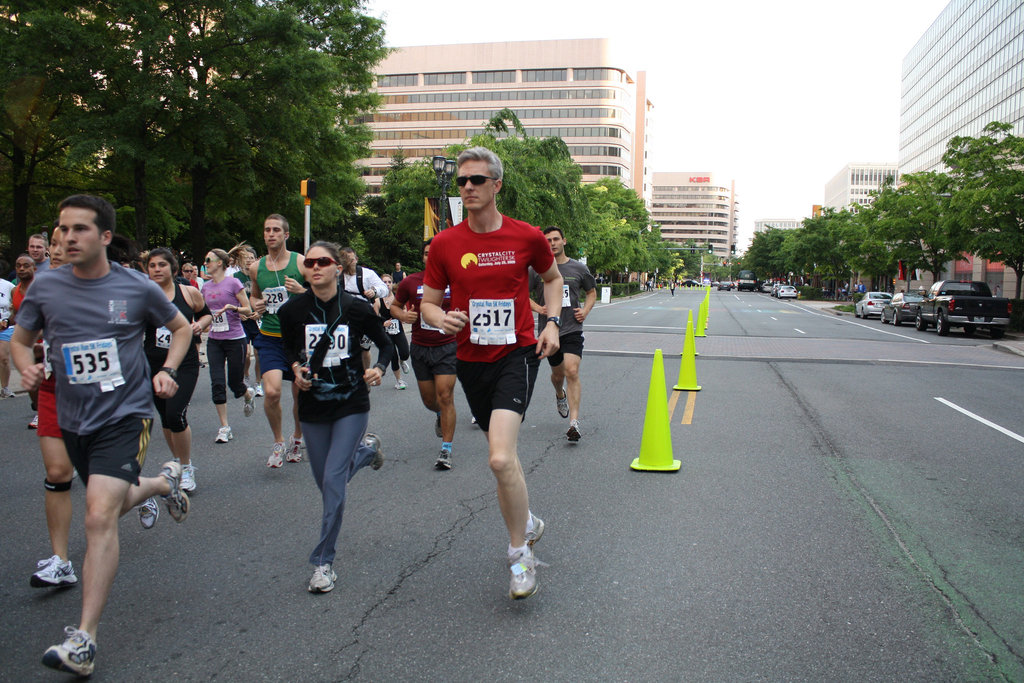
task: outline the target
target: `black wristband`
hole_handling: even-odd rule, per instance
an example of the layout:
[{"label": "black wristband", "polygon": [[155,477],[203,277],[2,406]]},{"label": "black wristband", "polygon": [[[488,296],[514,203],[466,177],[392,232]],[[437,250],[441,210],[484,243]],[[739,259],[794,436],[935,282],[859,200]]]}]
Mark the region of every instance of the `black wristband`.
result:
[{"label": "black wristband", "polygon": [[165,366],[165,367],[160,368],[159,372],[164,372],[169,375],[172,379],[176,381],[178,376],[177,371],[173,368]]}]

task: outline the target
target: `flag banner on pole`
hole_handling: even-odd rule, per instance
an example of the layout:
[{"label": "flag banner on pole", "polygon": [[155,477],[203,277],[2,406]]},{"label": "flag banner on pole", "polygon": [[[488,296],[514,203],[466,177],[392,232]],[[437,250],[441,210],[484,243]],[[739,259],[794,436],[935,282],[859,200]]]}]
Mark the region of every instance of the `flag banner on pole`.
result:
[{"label": "flag banner on pole", "polygon": [[424,243],[438,233],[438,222],[439,218],[437,209],[438,205],[437,199],[425,198],[424,211],[424,226],[423,239]]}]

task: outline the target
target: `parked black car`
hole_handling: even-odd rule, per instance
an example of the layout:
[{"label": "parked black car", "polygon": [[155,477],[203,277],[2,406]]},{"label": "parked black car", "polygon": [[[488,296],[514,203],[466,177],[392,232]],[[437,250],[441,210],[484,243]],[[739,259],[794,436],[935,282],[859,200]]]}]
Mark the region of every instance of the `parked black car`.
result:
[{"label": "parked black car", "polygon": [[993,297],[987,283],[967,281],[940,281],[933,284],[920,305],[915,320],[916,329],[923,331],[933,324],[939,336],[948,336],[951,327],[962,327],[966,336],[972,336],[978,328],[987,329],[992,339],[999,339],[1003,337],[1010,320],[1011,306],[1009,299],[1001,297]]},{"label": "parked black car", "polygon": [[916,294],[899,292],[894,295],[892,299],[884,304],[880,319],[883,324],[890,322],[897,327],[905,322],[910,323],[915,321],[918,309],[924,296]]}]

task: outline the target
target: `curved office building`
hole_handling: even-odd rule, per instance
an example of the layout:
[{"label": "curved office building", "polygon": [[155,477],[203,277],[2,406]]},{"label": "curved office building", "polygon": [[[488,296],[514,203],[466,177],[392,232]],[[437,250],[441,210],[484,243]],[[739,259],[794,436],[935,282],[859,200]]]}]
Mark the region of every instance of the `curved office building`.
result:
[{"label": "curved office building", "polygon": [[644,197],[644,150],[649,103],[646,99],[644,72],[629,73],[611,56],[608,39],[537,41],[407,47],[398,48],[378,66],[377,92],[384,99],[379,111],[362,119],[373,129],[372,157],[361,161],[365,180],[373,192],[378,189],[394,153],[401,151],[406,158],[417,159],[444,153],[445,147],[462,142],[482,132],[488,121],[505,107],[514,111],[529,135],[539,137],[559,136],[565,141],[575,161],[582,167],[584,183],[614,176]]}]

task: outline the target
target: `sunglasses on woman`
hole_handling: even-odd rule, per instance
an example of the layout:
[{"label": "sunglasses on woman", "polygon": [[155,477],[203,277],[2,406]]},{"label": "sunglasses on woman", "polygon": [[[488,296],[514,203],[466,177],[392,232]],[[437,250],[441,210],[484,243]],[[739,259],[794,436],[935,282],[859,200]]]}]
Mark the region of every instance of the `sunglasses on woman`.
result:
[{"label": "sunglasses on woman", "polygon": [[305,258],[303,262],[304,267],[310,269],[318,265],[321,269],[337,263],[337,262],[328,257],[319,257],[317,258]]}]

